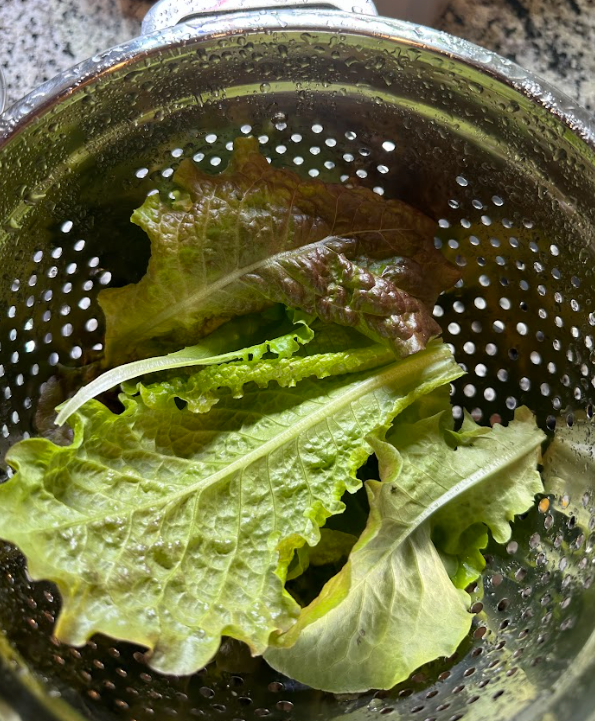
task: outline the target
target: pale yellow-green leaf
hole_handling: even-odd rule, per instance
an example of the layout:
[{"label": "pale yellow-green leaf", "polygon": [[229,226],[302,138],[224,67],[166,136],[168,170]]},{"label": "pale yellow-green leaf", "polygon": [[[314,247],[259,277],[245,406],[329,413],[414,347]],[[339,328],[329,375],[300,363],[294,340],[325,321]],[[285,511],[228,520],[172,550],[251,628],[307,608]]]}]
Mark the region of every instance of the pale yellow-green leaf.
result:
[{"label": "pale yellow-green leaf", "polygon": [[224,635],[246,642],[255,654],[263,653],[273,632],[289,630],[300,609],[283,587],[286,568],[297,546],[317,544],[325,518],[343,511],[342,494],[361,487],[355,473],[372,451],[370,440],[382,437],[397,414],[422,396],[462,374],[446,346],[436,343],[430,349],[382,368],[348,376],[303,380],[292,390],[273,384],[262,390],[252,385],[239,400],[224,395],[208,414],[195,414],[172,405],[166,409],[148,409],[140,398],[124,398],[125,410],[118,416],[96,401],[90,401],[74,417],[74,444],[61,448],[44,439],[30,439],[13,446],[6,459],[18,473],[0,488],[0,537],[18,545],[27,557],[31,577],[56,582],[64,604],[54,633],[64,642],[79,646],[96,632],[146,646],[151,650],[150,665],[160,672],[183,675],[195,672],[214,656]]},{"label": "pale yellow-green leaf", "polygon": [[464,531],[478,523],[485,523],[499,542],[510,536],[510,521],[529,507],[542,486],[537,468],[544,436],[526,408],[518,410],[515,421],[506,428],[497,426],[455,451],[446,441],[441,414],[409,424],[397,422],[388,442],[370,438],[379,460],[382,483],[371,481],[367,483],[371,509],[368,525],[343,569],[324,588],[318,598],[303,610],[297,623],[287,633],[274,637],[265,657],[274,668],[303,683],[334,693],[362,692],[374,688],[390,689],[425,663],[453,653],[464,638],[471,624],[467,594],[455,587],[431,538],[438,531],[448,540],[444,549],[453,553],[464,551]]},{"label": "pale yellow-green leaf", "polygon": [[590,529],[593,504],[593,493],[595,482],[595,429],[591,420],[584,419],[576,419],[572,427],[565,427],[557,429],[554,437],[544,457],[544,466],[543,473],[545,492],[554,496],[555,509],[576,516],[579,525],[584,529]]}]

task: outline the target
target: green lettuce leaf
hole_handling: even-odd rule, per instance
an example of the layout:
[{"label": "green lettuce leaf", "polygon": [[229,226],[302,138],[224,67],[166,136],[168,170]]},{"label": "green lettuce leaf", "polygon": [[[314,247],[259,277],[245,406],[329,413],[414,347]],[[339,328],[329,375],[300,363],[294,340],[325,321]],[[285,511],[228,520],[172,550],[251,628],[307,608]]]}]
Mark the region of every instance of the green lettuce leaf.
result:
[{"label": "green lettuce leaf", "polygon": [[186,403],[189,410],[196,413],[206,413],[217,403],[222,394],[230,390],[234,398],[242,398],[246,384],[253,383],[262,388],[274,381],[281,387],[292,388],[305,378],[314,377],[321,379],[363,371],[385,365],[395,360],[393,352],[385,346],[373,345],[362,349],[352,349],[334,353],[255,360],[208,367],[186,378],[176,377],[149,385],[137,384],[133,392],[139,392],[146,406],[152,408],[166,408],[173,405],[177,399]]},{"label": "green lettuce leaf", "polygon": [[313,355],[331,353],[339,353],[345,351],[345,349],[358,349],[367,348],[376,344],[371,339],[352,328],[335,324],[328,324],[316,319],[310,325],[314,333],[314,337],[307,346],[300,351],[303,354]]},{"label": "green lettuce leaf", "polygon": [[455,431],[451,428],[447,428],[447,439],[454,447],[472,444],[477,437],[491,433],[489,427],[484,426],[480,426],[475,422],[470,414],[465,409],[463,422],[459,430]]},{"label": "green lettuce leaf", "polygon": [[580,418],[575,420],[573,426],[558,428],[553,439],[544,456],[543,467],[543,474],[545,493],[554,497],[556,502],[555,509],[568,515],[573,514],[578,524],[584,529],[590,529],[592,525],[593,496],[592,491],[595,474],[595,427],[591,419]]},{"label": "green lettuce leaf", "polygon": [[[454,448],[463,445],[468,445],[470,441],[481,435],[489,433],[491,429],[477,425],[465,410],[463,422],[459,430],[455,432],[450,400],[450,388],[444,385],[422,398],[403,412],[398,418],[399,425],[410,424],[441,414],[439,426],[447,443]],[[448,541],[438,528],[433,531],[432,539],[440,554],[449,576],[457,588],[464,589],[478,579],[485,567],[485,560],[481,552],[488,544],[487,528],[482,524],[476,524],[465,531],[460,546],[455,554],[447,553],[444,548]]]},{"label": "green lettuce leaf", "polygon": [[432,533],[432,540],[440,555],[449,576],[456,588],[464,590],[471,584],[479,579],[486,565],[485,559],[481,551],[488,545],[488,534],[486,528],[483,524],[477,524],[466,530],[457,554],[446,553],[443,549],[443,537],[438,533]]},{"label": "green lettuce leaf", "polygon": [[81,388],[74,396],[62,405],[56,419],[57,425],[61,426],[80,408],[88,401],[104,392],[141,376],[195,366],[212,366],[240,360],[256,363],[268,353],[284,359],[291,356],[313,339],[314,333],[307,323],[309,319],[299,316],[294,318],[295,327],[292,331],[272,340],[261,341],[247,347],[238,345],[262,329],[262,323],[257,319],[236,319],[219,328],[197,345],[166,355],[133,362],[111,369]]},{"label": "green lettuce leaf", "polygon": [[73,416],[74,442],[61,448],[42,438],[29,439],[12,446],[6,459],[17,473],[0,487],[0,537],[17,545],[27,555],[29,572],[33,579],[49,579],[58,585],[64,603],[54,632],[63,642],[81,646],[96,632],[149,647],[149,663],[157,672],[180,675],[193,673],[213,658],[224,635],[247,643],[254,654],[263,654],[272,633],[289,629],[299,615],[299,606],[284,589],[286,570],[295,550],[306,543],[316,547],[326,518],[343,510],[342,495],[362,487],[356,473],[399,412],[440,385],[447,384],[463,373],[446,346],[438,344],[407,359],[363,373],[317,380],[304,379],[295,389],[250,387],[239,401],[228,394],[207,414],[195,414],[174,407],[148,409],[140,397],[123,397],[124,411],[118,416],[93,399]]},{"label": "green lettuce leaf", "polygon": [[458,272],[433,245],[435,223],[409,206],[394,200],[385,200],[368,189],[326,184],[312,178],[302,179],[289,169],[274,168],[259,152],[257,139],[239,138],[228,168],[217,175],[206,174],[190,161],[183,161],[174,176],[177,191],[150,195],[131,219],[148,233],[151,243],[151,257],[146,275],[136,284],[100,292],[99,301],[106,317],[106,362],[109,367],[192,345],[229,319],[258,311],[276,302],[303,310],[326,321],[354,327],[378,341],[382,340],[402,356],[418,350],[441,331],[430,314],[438,294],[458,281]]},{"label": "green lettuce leaf", "polygon": [[320,532],[320,540],[317,545],[312,548],[306,545],[296,549],[295,554],[289,566],[286,581],[293,580],[304,574],[311,565],[315,567],[337,564],[342,560],[346,559],[357,541],[357,537],[352,534],[323,527]]},{"label": "green lettuce leaf", "polygon": [[432,541],[433,532],[442,536],[444,553],[459,554],[470,546],[465,531],[477,523],[485,524],[499,543],[510,538],[510,521],[531,506],[535,494],[543,490],[537,466],[544,437],[527,409],[519,409],[515,420],[507,428],[497,426],[455,451],[445,438],[442,414],[410,424],[397,422],[387,442],[370,438],[379,459],[382,482],[367,481],[371,510],[368,525],[344,567],[324,588],[319,597],[303,610],[298,621],[285,635],[273,635],[265,659],[279,671],[303,683],[336,693],[364,692],[372,688],[390,689],[427,662],[453,654],[470,629],[469,596],[452,582],[441,555]]},{"label": "green lettuce leaf", "polygon": [[314,548],[308,548],[309,556],[309,563],[314,566],[320,566],[332,564],[339,562],[344,558],[347,558],[353,547],[357,541],[357,538],[351,534],[331,529],[321,528],[321,541]]},{"label": "green lettuce leaf", "polygon": [[[309,553],[308,551],[309,547],[306,544],[297,548],[293,557],[288,566],[286,577],[286,582],[291,581],[303,575],[309,567],[310,563]],[[321,534],[321,540],[319,543],[323,540]]]}]

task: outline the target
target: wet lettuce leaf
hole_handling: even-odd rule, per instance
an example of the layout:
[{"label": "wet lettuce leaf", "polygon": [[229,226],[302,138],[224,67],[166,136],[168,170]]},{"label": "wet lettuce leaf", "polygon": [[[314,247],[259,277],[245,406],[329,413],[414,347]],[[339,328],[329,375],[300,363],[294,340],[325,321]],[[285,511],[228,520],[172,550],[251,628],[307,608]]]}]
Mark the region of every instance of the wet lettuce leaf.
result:
[{"label": "wet lettuce leaf", "polygon": [[591,418],[579,417],[574,420],[573,426],[559,427],[544,456],[543,467],[543,474],[545,493],[553,497],[555,510],[575,517],[576,524],[586,531],[593,527],[593,479],[595,472],[595,426]]},{"label": "wet lettuce leaf", "polygon": [[[251,318],[235,319],[222,326],[196,345],[162,356],[150,358],[125,364],[109,370],[82,387],[74,396],[62,405],[56,419],[57,425],[62,426],[74,412],[83,406],[86,402],[115,387],[127,384],[138,377],[164,373],[197,366],[215,366],[239,360],[255,364],[267,355],[283,359],[291,357],[303,346],[312,341],[314,333],[309,324],[312,320],[303,314],[288,311],[293,329],[270,340],[256,340],[255,336],[261,335],[265,329],[277,334],[286,323],[277,319],[277,325],[271,325],[266,318]],[[241,342],[251,340],[255,343],[244,348]]]},{"label": "wet lettuce leaf", "polygon": [[270,165],[258,149],[256,138],[239,138],[227,169],[216,175],[207,174],[191,161],[183,161],[174,175],[175,191],[150,195],[131,219],[148,233],[151,244],[151,257],[146,275],[136,284],[101,291],[99,301],[106,317],[106,363],[109,367],[191,346],[232,318],[260,311],[275,303],[282,303],[330,322],[353,327],[404,356],[421,349],[441,331],[432,317],[433,304],[440,292],[451,287],[459,279],[459,273],[433,245],[435,223],[413,208],[395,200],[386,200],[367,189],[322,183]]},{"label": "wet lettuce leaf", "polygon": [[197,413],[207,413],[228,389],[235,398],[242,398],[246,384],[253,383],[262,388],[274,381],[280,388],[292,388],[305,378],[314,377],[321,379],[363,371],[385,365],[395,360],[392,350],[380,345],[373,345],[366,348],[348,350],[343,352],[254,360],[209,366],[185,378],[177,377],[147,385],[140,383],[126,389],[134,395],[139,392],[148,408],[166,408],[177,401],[185,403],[190,411]]},{"label": "wet lettuce leaf", "polygon": [[[445,437],[445,412],[410,424],[397,421],[386,441],[370,438],[379,460],[381,481],[366,482],[371,509],[368,525],[341,571],[328,582],[320,594],[301,614],[297,622],[285,634],[273,635],[265,659],[277,670],[305,684],[336,693],[364,692],[372,688],[389,689],[426,663],[453,654],[470,629],[469,596],[450,578],[443,554],[472,557],[483,540],[477,524],[487,526],[498,543],[510,538],[510,522],[532,505],[535,496],[543,488],[537,468],[545,435],[539,430],[531,413],[522,407],[509,427],[496,426],[487,433],[473,435],[470,418],[463,433],[467,442],[455,451]],[[432,540],[436,535],[440,540],[440,552]]]},{"label": "wet lettuce leaf", "polygon": [[214,658],[224,635],[247,643],[253,654],[263,654],[273,633],[287,631],[295,623],[301,608],[284,588],[287,569],[297,547],[318,545],[326,518],[343,511],[342,495],[362,487],[356,473],[382,439],[396,416],[419,398],[462,375],[448,348],[437,342],[417,355],[370,370],[322,379],[310,376],[288,390],[273,382],[262,388],[250,383],[239,400],[223,393],[208,414],[193,413],[171,402],[167,407],[149,408],[141,396],[123,396],[124,411],[117,416],[96,400],[88,401],[71,419],[75,438],[70,446],[60,447],[41,437],[18,442],[6,456],[16,475],[0,486],[0,536],[16,545],[27,555],[30,577],[56,582],[63,599],[54,635],[65,642],[79,647],[97,632],[142,645],[150,650],[149,665],[160,673],[190,675]]},{"label": "wet lettuce leaf", "polygon": [[432,533],[432,541],[436,547],[447,570],[449,576],[456,588],[465,590],[472,584],[479,579],[486,566],[486,561],[481,551],[487,547],[489,540],[487,529],[481,522],[472,526],[465,531],[456,553],[452,554],[443,550],[448,543],[448,538],[439,528]]}]

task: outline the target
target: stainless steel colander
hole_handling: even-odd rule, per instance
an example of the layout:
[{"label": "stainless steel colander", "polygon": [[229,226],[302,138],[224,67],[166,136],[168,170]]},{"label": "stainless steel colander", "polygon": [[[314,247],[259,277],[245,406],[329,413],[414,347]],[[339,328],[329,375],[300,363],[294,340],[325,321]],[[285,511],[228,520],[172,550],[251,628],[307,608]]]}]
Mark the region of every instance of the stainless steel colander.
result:
[{"label": "stainless steel colander", "polygon": [[[513,64],[468,43],[428,29],[375,17],[370,0],[253,1],[234,13],[235,0],[203,8],[199,2],[158,3],[144,25],[151,34],[88,61],[27,97],[0,118],[0,438],[3,450],[35,429],[34,418],[41,385],[61,366],[77,368],[101,348],[103,321],[96,299],[100,288],[138,280],[147,264],[148,244],[129,222],[130,211],[186,156],[206,168],[224,167],[235,137],[254,133],[271,161],[328,181],[354,181],[417,206],[439,221],[436,241],[463,272],[463,281],[435,307],[445,335],[468,372],[454,390],[455,414],[465,408],[487,424],[495,416],[509,421],[516,406],[524,403],[536,412],[543,429],[588,432],[595,389],[595,248],[595,135],[588,117],[557,92]],[[233,720],[360,721],[382,717],[403,721],[584,721],[595,718],[595,623],[593,483],[580,489],[569,472],[568,486],[517,521],[509,545],[489,547],[483,589],[476,592],[473,633],[455,656],[430,665],[390,692],[338,697],[308,689],[280,676],[258,660],[247,660],[241,672],[219,661],[190,678],[167,678],[150,671],[139,649],[98,636],[83,649],[67,648],[51,638],[59,601],[51,584],[29,583],[22,557],[12,546],[0,544],[0,720],[38,721],[52,718],[106,721]]]}]

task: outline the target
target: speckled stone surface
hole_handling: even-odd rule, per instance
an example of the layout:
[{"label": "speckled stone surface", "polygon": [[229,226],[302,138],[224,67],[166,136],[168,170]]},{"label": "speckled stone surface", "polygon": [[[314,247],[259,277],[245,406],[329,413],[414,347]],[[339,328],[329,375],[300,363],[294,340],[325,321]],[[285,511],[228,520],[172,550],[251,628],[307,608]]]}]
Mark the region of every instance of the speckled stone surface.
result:
[{"label": "speckled stone surface", "polygon": [[[500,53],[538,73],[563,90],[579,103],[595,111],[595,0],[452,0],[451,4],[435,24],[439,28],[472,41]],[[141,20],[153,0],[0,0],[0,60],[8,85],[8,102],[12,103],[45,80],[76,63],[138,34]],[[394,16],[399,16],[399,0],[394,0]]]},{"label": "speckled stone surface", "polygon": [[443,16],[436,24],[437,27],[493,50],[542,76],[588,109],[595,111],[595,0],[453,0]]},{"label": "speckled stone surface", "polygon": [[0,0],[0,62],[7,85],[7,103],[11,104],[43,82],[75,64],[101,51],[125,41],[140,33],[140,21],[152,3],[144,0]]}]

